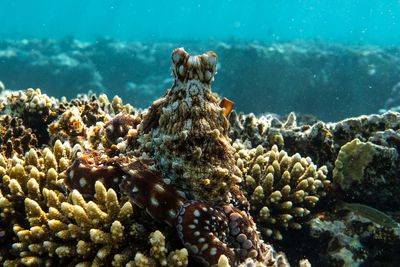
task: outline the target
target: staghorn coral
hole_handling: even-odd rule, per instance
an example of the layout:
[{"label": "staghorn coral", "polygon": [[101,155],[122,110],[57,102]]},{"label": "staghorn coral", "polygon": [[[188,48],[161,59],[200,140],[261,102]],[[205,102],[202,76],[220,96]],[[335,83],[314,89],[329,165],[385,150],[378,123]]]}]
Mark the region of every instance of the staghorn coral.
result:
[{"label": "staghorn coral", "polygon": [[[95,182],[95,193],[92,201],[87,202],[83,196],[76,190],[66,195],[63,185],[63,172],[69,164],[73,152],[57,140],[53,152],[46,148],[42,150],[31,149],[27,155],[20,159],[15,158],[11,159],[0,158],[2,177],[2,182],[0,186],[0,200],[1,232],[5,234],[0,250],[0,258],[4,266],[18,266],[22,264],[29,266],[63,264],[61,265],[75,264],[79,266],[123,266],[131,260],[135,260],[139,254],[151,256],[151,266],[155,266],[178,263],[182,266],[187,266],[187,252],[183,250],[170,252],[163,241],[164,237],[160,231],[150,234],[143,230],[137,230],[143,227],[136,221],[135,210],[129,201],[119,198],[113,189],[106,189],[100,181]],[[149,238],[149,246],[141,242]]]},{"label": "staghorn coral", "polygon": [[64,112],[53,122],[49,126],[49,133],[56,137],[60,140],[68,140],[73,143],[82,143],[86,138],[87,132],[88,130],[81,117],[80,111],[79,111],[78,107],[74,106]]},{"label": "staghorn coral", "polygon": [[252,148],[260,145],[267,147],[271,147],[276,144],[280,149],[284,149],[288,154],[294,154],[300,151],[304,154],[312,158],[317,165],[325,165],[330,169],[335,158],[334,134],[327,124],[320,121],[315,122],[311,119],[312,124],[309,125],[307,119],[305,123],[299,122],[299,117],[292,113],[287,117],[281,118],[273,114],[256,117],[254,114],[238,114],[233,112],[229,118],[231,125],[230,137],[233,141],[238,140],[243,143],[250,143]]},{"label": "staghorn coral", "polygon": [[109,126],[110,121],[117,121],[118,127],[126,121],[121,121],[118,125],[118,118],[132,116],[137,111],[129,104],[124,105],[119,97],[115,96],[110,103],[106,95],[101,95],[98,97],[94,95],[89,96],[81,95],[76,99],[74,99],[69,103],[64,100],[60,104],[57,110],[61,113],[58,117],[49,124],[48,129],[50,136],[50,143],[58,139],[63,140],[67,140],[72,143],[78,143],[86,149],[97,148],[99,145],[104,146],[109,146],[109,143],[104,136],[108,136],[106,127]]},{"label": "staghorn coral", "polygon": [[6,157],[10,157],[14,155],[22,155],[26,152],[33,147],[37,147],[38,143],[38,140],[35,134],[33,133],[31,128],[28,128],[23,125],[23,121],[19,118],[12,117],[8,115],[0,115],[0,141],[1,151],[4,151],[4,154]]},{"label": "staghorn coral", "polygon": [[48,141],[47,124],[51,122],[58,114],[56,108],[59,102],[55,98],[49,97],[45,94],[42,94],[40,89],[34,89],[30,88],[24,91],[11,92],[3,97],[1,104],[1,109],[3,114],[8,114],[13,117],[21,119],[26,128],[31,128],[37,137],[40,143],[45,143]]},{"label": "staghorn coral", "polygon": [[123,104],[121,99],[117,95],[110,102],[107,96],[103,94],[98,97],[95,95],[81,95],[69,102],[64,98],[60,101],[41,93],[40,89],[35,90],[31,88],[24,91],[12,92],[3,96],[0,106],[0,110],[3,115],[9,115],[14,119],[18,120],[17,125],[25,128],[27,132],[32,132],[32,139],[38,139],[38,145],[44,145],[50,143],[54,143],[56,140],[67,141],[74,144],[78,143],[87,149],[98,146],[100,144],[105,145],[108,141],[102,139],[105,124],[118,114],[132,115],[137,112],[130,104]]},{"label": "staghorn coral", "polygon": [[[292,123],[286,124],[277,116],[268,115],[257,117],[251,114],[247,115],[233,113],[230,117],[231,126],[230,136],[232,140],[237,140],[251,147],[263,146],[270,147],[276,144],[280,148],[284,149],[289,154],[294,154],[299,151],[313,159],[314,163],[320,166],[325,165],[328,170],[328,177],[332,177],[338,155],[341,147],[357,138],[362,142],[373,145],[373,157],[370,163],[366,165],[363,174],[363,182],[352,188],[338,193],[344,194],[347,200],[368,204],[378,204],[378,208],[385,210],[390,206],[390,210],[396,210],[400,203],[400,199],[395,196],[400,195],[400,189],[397,177],[400,175],[400,171],[398,167],[400,163],[400,113],[392,112],[387,112],[381,115],[365,115],[347,119],[333,123],[326,123],[319,121],[311,125],[300,123]],[[285,128],[284,125],[297,125],[296,127]],[[350,182],[351,176],[344,180]],[[333,186],[340,188],[339,184]],[[283,120],[291,121],[284,117]]]},{"label": "staghorn coral", "polygon": [[268,237],[271,236],[278,240],[283,238],[281,230],[294,229],[301,229],[305,220],[321,197],[325,196],[330,182],[327,178],[327,168],[324,166],[317,168],[312,162],[310,158],[303,158],[298,154],[290,156],[283,150],[279,150],[275,144],[268,152],[260,144],[257,148],[249,149],[245,149],[243,145],[239,143],[233,144],[237,150],[235,157],[237,161],[237,165],[242,173],[243,181],[241,188],[249,200],[250,206],[250,211],[263,235]]}]

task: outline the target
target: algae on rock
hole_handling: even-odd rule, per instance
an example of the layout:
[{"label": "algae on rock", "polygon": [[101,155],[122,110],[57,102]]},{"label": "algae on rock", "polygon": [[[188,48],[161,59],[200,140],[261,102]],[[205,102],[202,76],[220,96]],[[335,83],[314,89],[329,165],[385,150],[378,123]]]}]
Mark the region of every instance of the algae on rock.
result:
[{"label": "algae on rock", "polygon": [[357,138],[342,146],[338,154],[338,156],[335,162],[335,167],[333,170],[333,178],[336,183],[338,183],[343,190],[348,190],[354,182],[361,183],[364,178],[364,171],[366,167],[372,161],[374,153],[373,145],[368,142],[362,142]]}]

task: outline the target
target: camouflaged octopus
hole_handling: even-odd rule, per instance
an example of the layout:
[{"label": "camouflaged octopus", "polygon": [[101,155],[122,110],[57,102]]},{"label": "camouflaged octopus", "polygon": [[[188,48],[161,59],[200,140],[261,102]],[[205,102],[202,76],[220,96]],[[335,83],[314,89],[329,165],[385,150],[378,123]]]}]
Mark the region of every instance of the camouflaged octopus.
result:
[{"label": "camouflaged octopus", "polygon": [[249,205],[236,184],[240,179],[233,155],[234,151],[228,136],[229,123],[226,117],[232,107],[232,103],[227,99],[221,100],[211,92],[211,85],[217,68],[217,55],[213,52],[195,56],[189,54],[181,47],[172,52],[174,83],[165,96],[156,101],[143,116],[141,122],[127,118],[124,125],[124,117],[117,117],[106,126],[106,132],[113,133],[117,130],[122,136],[128,133],[129,128],[123,129],[129,124],[137,129],[138,151],[148,157],[120,157],[109,158],[98,151],[84,154],[74,162],[67,171],[68,178],[66,182],[69,187],[93,192],[93,181],[100,178],[109,188],[119,186],[121,193],[129,196],[132,202],[146,210],[150,216],[175,228],[180,239],[192,256],[207,265],[217,265],[221,255],[225,255],[232,267],[250,257],[262,262],[269,249],[259,237],[255,224],[248,212]]}]

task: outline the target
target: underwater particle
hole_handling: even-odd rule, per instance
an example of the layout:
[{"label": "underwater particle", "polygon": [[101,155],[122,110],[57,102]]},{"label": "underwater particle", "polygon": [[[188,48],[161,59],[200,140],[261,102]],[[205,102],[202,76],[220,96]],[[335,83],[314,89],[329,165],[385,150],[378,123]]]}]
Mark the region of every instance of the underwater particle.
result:
[{"label": "underwater particle", "polygon": [[338,154],[333,171],[333,180],[344,190],[348,190],[353,183],[361,183],[364,178],[364,171],[366,167],[372,161],[374,153],[373,145],[368,142],[362,142],[358,139],[355,139],[342,146]]}]

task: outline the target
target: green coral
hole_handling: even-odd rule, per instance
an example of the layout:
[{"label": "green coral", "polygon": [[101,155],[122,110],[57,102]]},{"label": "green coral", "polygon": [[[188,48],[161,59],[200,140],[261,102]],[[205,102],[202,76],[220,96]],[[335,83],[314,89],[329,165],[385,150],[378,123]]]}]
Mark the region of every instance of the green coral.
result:
[{"label": "green coral", "polygon": [[279,151],[277,146],[275,145],[268,151],[261,146],[251,149],[246,149],[241,143],[235,143],[234,146],[237,150],[235,156],[237,165],[242,173],[243,181],[241,187],[250,202],[251,212],[255,220],[260,231],[267,236],[272,236],[276,239],[283,239],[281,230],[289,229],[301,229],[304,220],[322,196],[326,195],[327,187],[330,183],[326,176],[328,169],[324,166],[318,168],[313,164],[310,158],[303,158],[298,154],[290,156],[283,150]]},{"label": "green coral", "polygon": [[361,183],[364,177],[364,171],[368,164],[372,161],[374,153],[373,145],[368,142],[361,142],[359,139],[355,139],[342,146],[338,154],[333,171],[333,179],[341,188],[345,190],[349,189],[353,182]]}]

